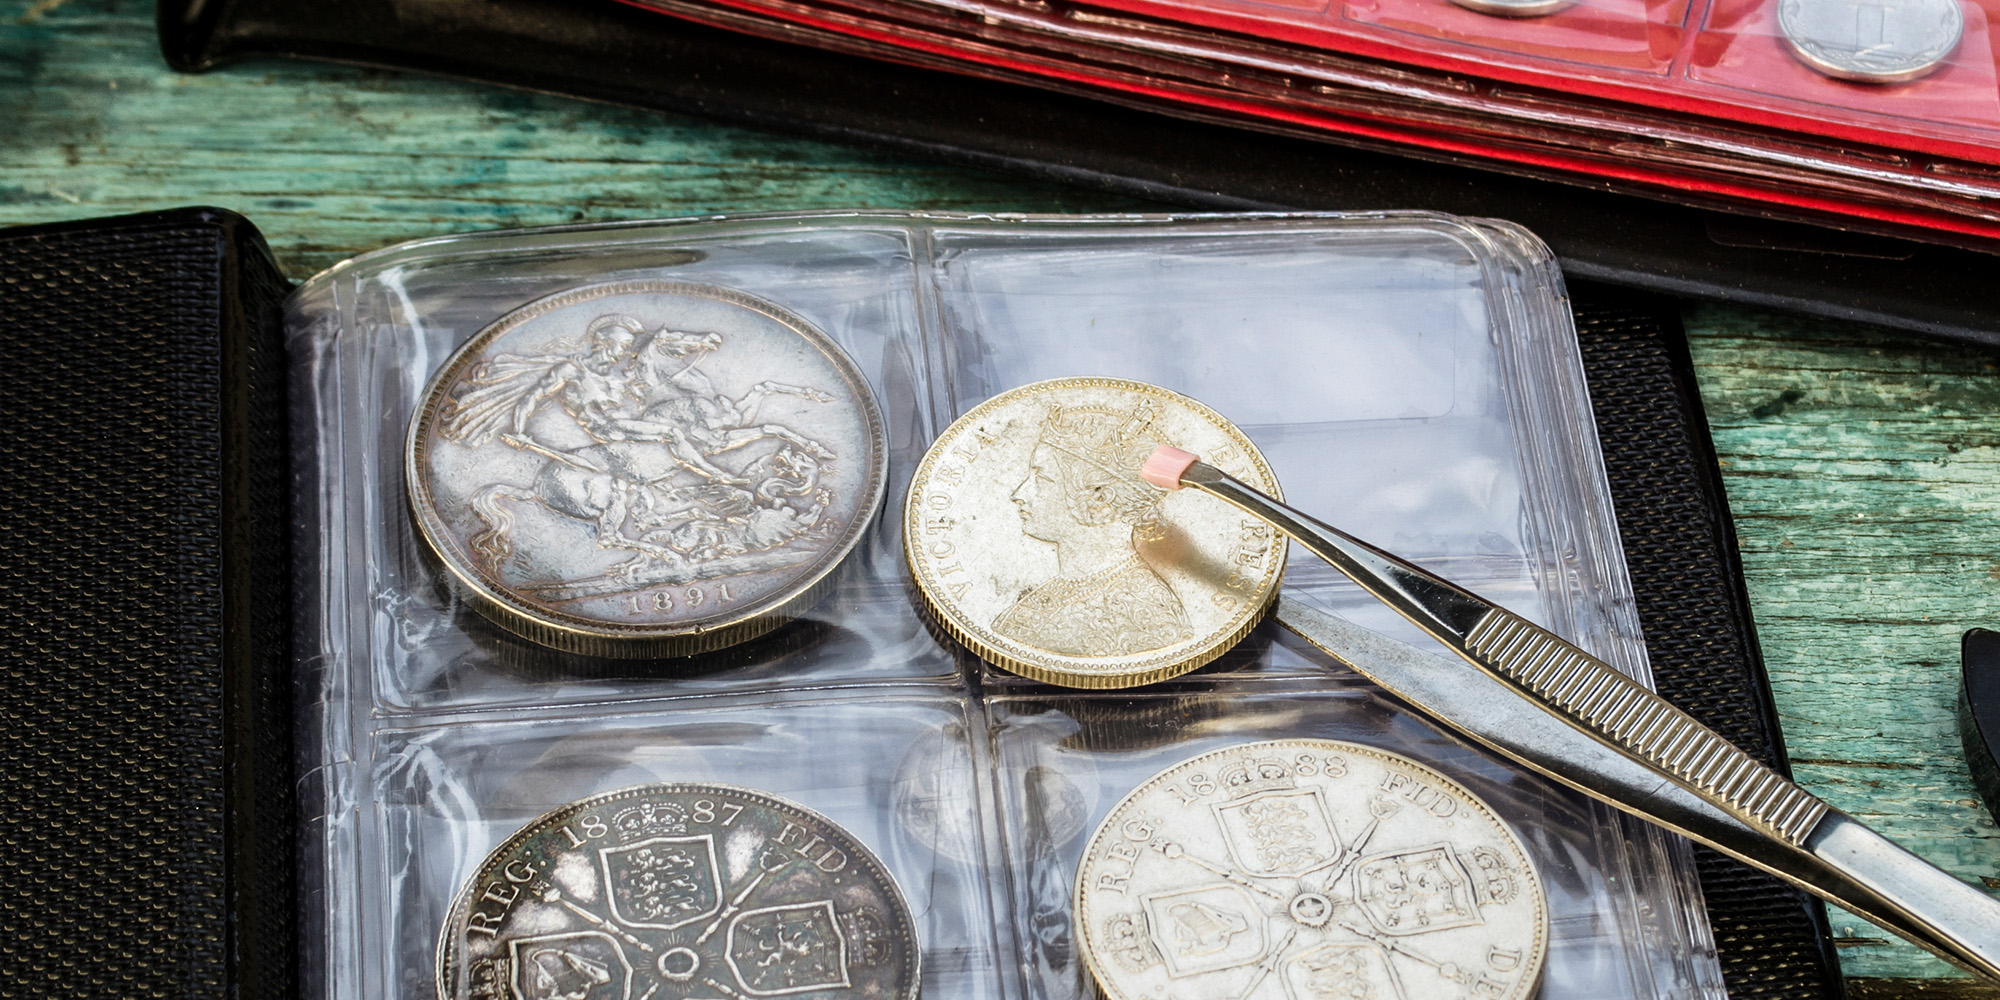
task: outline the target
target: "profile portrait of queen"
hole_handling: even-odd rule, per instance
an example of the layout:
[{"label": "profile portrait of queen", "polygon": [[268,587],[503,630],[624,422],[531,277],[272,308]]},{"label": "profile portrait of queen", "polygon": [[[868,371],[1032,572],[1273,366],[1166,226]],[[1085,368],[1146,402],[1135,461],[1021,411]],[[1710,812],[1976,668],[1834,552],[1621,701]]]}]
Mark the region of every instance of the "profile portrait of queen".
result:
[{"label": "profile portrait of queen", "polygon": [[993,621],[993,630],[1001,635],[1048,652],[1080,656],[1125,656],[1161,648],[1190,637],[1191,629],[1183,605],[1169,584],[1141,557],[1139,543],[1164,537],[1159,505],[1167,493],[1139,478],[1139,467],[1161,442],[1151,428],[1157,411],[1149,402],[1130,413],[1095,407],[1051,406],[1032,451],[1026,476],[1011,495],[1028,537],[1054,545],[1058,572],[1035,586]]}]

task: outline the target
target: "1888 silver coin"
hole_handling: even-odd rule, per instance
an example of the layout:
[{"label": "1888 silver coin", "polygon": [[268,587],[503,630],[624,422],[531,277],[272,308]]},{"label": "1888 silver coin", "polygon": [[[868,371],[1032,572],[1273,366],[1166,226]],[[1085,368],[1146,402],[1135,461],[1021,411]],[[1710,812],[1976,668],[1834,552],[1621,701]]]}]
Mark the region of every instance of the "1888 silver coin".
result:
[{"label": "1888 silver coin", "polygon": [[1256,446],[1226,419],[1193,399],[1150,384],[1111,378],[1070,378],[1040,382],[1009,390],[968,411],[938,436],[913,475],[905,511],[905,555],[927,608],[948,633],[991,662],[1034,679],[1077,687],[1104,688],[1145,684],[1197,668],[1241,640],[1261,619],[1275,596],[1285,557],[1285,541],[1266,524],[1196,491],[1168,492],[1141,480],[1137,470],[1158,445],[1174,443],[1274,496],[1279,488]]},{"label": "1888 silver coin", "polygon": [[1960,44],[1965,19],[1958,0],[1781,0],[1778,9],[1779,26],[1795,55],[1825,75],[1858,82],[1890,83],[1916,79],[1941,67]]},{"label": "1888 silver coin", "polygon": [[560,649],[607,657],[675,656],[717,648],[766,632],[819,596],[832,571],[858,540],[880,505],[886,477],[886,441],[869,385],[840,348],[798,316],[748,294],[695,283],[634,281],[578,288],[530,303],[475,335],[436,373],[419,404],[409,432],[406,469],[413,515],[420,533],[473,607],[513,632]]},{"label": "1888 silver coin", "polygon": [[492,851],[459,894],[441,934],[438,957],[439,1000],[749,1000],[781,996],[798,1000],[914,1000],[918,992],[920,954],[909,912],[890,875],[869,851],[826,818],[797,805],[755,791],[723,785],[655,784],[603,794],[565,806],[538,819]]},{"label": "1888 silver coin", "polygon": [[1296,739],[1242,745],[1198,756],[1154,776],[1114,807],[1090,840],[1078,870],[1074,905],[1076,931],[1087,963],[1109,1000],[1348,1000],[1353,997],[1518,1000],[1534,994],[1549,940],[1545,898],[1536,870],[1521,843],[1486,804],[1444,775],[1402,756],[1348,742]]}]

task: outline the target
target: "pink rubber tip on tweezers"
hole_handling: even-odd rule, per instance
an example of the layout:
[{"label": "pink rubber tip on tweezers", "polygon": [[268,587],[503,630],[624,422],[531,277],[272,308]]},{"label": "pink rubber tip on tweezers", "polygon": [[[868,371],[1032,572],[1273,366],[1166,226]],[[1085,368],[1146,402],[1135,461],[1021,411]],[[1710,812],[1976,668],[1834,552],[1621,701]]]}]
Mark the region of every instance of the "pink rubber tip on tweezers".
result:
[{"label": "pink rubber tip on tweezers", "polygon": [[1145,461],[1140,472],[1141,478],[1154,485],[1171,490],[1182,488],[1181,477],[1199,459],[1197,455],[1171,446],[1164,445],[1157,448]]}]

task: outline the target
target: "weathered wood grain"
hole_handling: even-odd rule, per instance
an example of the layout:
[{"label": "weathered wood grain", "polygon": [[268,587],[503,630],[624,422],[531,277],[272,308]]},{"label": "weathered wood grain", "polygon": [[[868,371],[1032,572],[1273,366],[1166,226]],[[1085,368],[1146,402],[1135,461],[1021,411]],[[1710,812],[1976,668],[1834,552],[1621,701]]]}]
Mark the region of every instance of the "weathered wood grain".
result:
[{"label": "weathered wood grain", "polygon": [[912,160],[677,117],[404,74],[277,60],[250,62],[205,75],[172,74],[158,55],[147,0],[74,0],[31,14],[27,0],[0,0],[0,226],[209,203],[255,219],[289,273],[300,278],[356,252],[399,240],[481,229],[703,214],[836,207],[924,207],[953,210],[1116,211],[1158,206],[1087,190]]},{"label": "weathered wood grain", "polygon": [[[1859,328],[1716,306],[1691,309],[1688,324],[1698,375],[1735,519],[1760,638],[1795,771],[1802,784],[1967,881],[2000,880],[2000,833],[1971,786],[1955,728],[1960,634],[1969,627],[2000,625],[2000,355],[1918,342]],[[1845,913],[1835,919],[1849,976],[1955,975],[1943,963]]]},{"label": "weathered wood grain", "polygon": [[[235,209],[257,220],[289,273],[300,278],[343,257],[398,240],[488,228],[697,214],[857,206],[1010,211],[1112,211],[1156,208],[1117,196],[667,116],[401,74],[277,61],[248,63],[199,77],[169,73],[155,52],[150,4],[141,0],[0,0],[0,226],[205,203]],[[1759,630],[1795,765],[1803,783],[1968,880],[2000,877],[2000,836],[1971,791],[1952,725],[1959,632],[1972,625],[2000,626],[2000,379],[1994,355],[1922,344],[1857,328],[1709,305],[1689,312],[1689,330],[1744,553]],[[1955,973],[1852,917],[1838,921],[1857,998],[1904,995],[1922,978]],[[1961,983],[1928,988],[1920,995],[2000,997],[2000,992]]]}]

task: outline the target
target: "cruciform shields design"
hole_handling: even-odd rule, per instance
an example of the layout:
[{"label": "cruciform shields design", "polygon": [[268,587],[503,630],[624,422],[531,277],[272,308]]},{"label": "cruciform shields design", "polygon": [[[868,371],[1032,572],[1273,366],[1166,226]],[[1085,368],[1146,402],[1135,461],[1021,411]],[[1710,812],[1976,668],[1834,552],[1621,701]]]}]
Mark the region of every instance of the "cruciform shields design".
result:
[{"label": "cruciform shields design", "polygon": [[613,918],[628,926],[670,931],[715,915],[722,907],[721,880],[711,835],[684,837],[658,837],[598,852]]},{"label": "cruciform shields design", "polygon": [[773,996],[849,987],[847,947],[832,901],[821,901],[767,907],[745,911],[731,921],[726,937],[725,958],[745,992],[756,996]]},{"label": "cruciform shields design", "polygon": [[1338,862],[1343,853],[1323,798],[1324,789],[1314,787],[1263,791],[1212,806],[1232,860],[1243,872],[1256,877],[1296,878]]},{"label": "cruciform shields design", "polygon": [[1165,962],[1170,979],[1246,965],[1262,960],[1267,953],[1266,934],[1267,918],[1251,896],[1234,885],[1211,885],[1146,895],[1141,898],[1152,940]]},{"label": "cruciform shields design", "polygon": [[1388,935],[1418,934],[1483,923],[1473,881],[1449,844],[1439,844],[1375,855],[1358,863],[1354,898],[1376,929]]},{"label": "cruciform shields design", "polygon": [[513,972],[513,994],[523,1000],[564,1000],[575,996],[622,1000],[631,996],[632,969],[621,948],[609,935],[595,930],[515,939],[507,943]]}]

